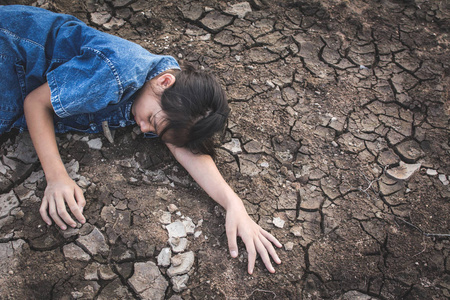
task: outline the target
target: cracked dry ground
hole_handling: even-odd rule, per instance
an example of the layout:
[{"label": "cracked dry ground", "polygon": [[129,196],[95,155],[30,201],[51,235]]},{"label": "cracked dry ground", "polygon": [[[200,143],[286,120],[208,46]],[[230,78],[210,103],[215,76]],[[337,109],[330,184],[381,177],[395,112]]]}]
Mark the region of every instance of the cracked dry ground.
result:
[{"label": "cracked dry ground", "polygon": [[[226,88],[232,110],[217,162],[225,178],[242,198],[250,215],[285,245],[278,252],[283,262],[272,276],[258,260],[254,276],[246,273],[246,253],[241,242],[239,259],[229,257],[224,226],[224,211],[215,205],[174,160],[159,141],[145,139],[131,128],[116,131],[114,146],[101,135],[59,135],[61,155],[73,178],[85,189],[87,225],[65,232],[44,224],[37,211],[46,183],[27,134],[11,134],[2,137],[0,217],[0,299],[376,299],[445,299],[450,297],[450,228],[449,179],[450,171],[449,116],[450,56],[449,52],[450,6],[448,1],[269,1],[255,0],[239,4],[234,1],[145,1],[119,0],[43,1],[34,4],[56,11],[74,15],[95,27],[136,42],[153,52],[171,54],[213,71]],[[169,249],[167,224],[177,220],[192,221],[184,253],[194,254],[193,266],[175,276],[159,258]],[[6,4],[34,2],[6,0]]]}]

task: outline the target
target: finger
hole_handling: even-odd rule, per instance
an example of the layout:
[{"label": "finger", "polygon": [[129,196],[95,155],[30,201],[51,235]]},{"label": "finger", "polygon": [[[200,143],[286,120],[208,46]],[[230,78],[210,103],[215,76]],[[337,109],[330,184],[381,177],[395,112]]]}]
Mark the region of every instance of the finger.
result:
[{"label": "finger", "polygon": [[257,254],[254,243],[253,241],[246,243],[246,247],[248,254],[248,273],[251,274],[252,274],[254,269],[256,258],[256,254]]},{"label": "finger", "polygon": [[74,194],[75,194],[75,198],[77,202],[81,212],[82,213],[84,208],[86,204],[86,201],[82,190],[78,188],[76,188]]},{"label": "finger", "polygon": [[267,239],[274,244],[279,248],[283,247],[282,246],[282,244],[271,234],[265,230],[261,230],[262,235]]},{"label": "finger", "polygon": [[83,193],[81,189],[75,189],[74,193],[75,195],[76,202],[68,204],[70,210],[75,217],[80,223],[84,224],[86,220],[85,219],[82,213],[84,207],[86,203],[85,199],[84,198]]},{"label": "finger", "polygon": [[42,218],[44,222],[51,226],[52,222],[48,214],[48,202],[46,197],[44,196],[42,200],[41,205],[39,211]]},{"label": "finger", "polygon": [[[63,198],[57,198],[56,201],[56,205],[57,213],[62,220],[68,225],[72,227],[76,227],[76,223],[69,214],[66,209],[66,207],[65,202]],[[69,207],[76,206],[77,206],[73,197],[69,198],[70,199],[65,198],[66,201]]]},{"label": "finger", "polygon": [[[268,253],[265,246],[262,242],[261,240],[256,240],[255,245],[256,243],[256,248],[263,262],[270,273],[274,273],[275,271],[274,267],[273,267]],[[265,238],[263,237],[261,236],[261,238]]]},{"label": "finger", "polygon": [[273,245],[266,237],[261,234],[261,235],[260,239],[266,249],[274,261],[278,264],[282,263],[281,262],[280,258],[279,258]]},{"label": "finger", "polygon": [[52,197],[49,201],[49,213],[52,219],[53,219],[57,226],[59,226],[62,230],[66,230],[67,228],[65,224],[61,219],[58,214],[56,206],[55,201]]},{"label": "finger", "polygon": [[231,228],[227,228],[226,232],[227,236],[228,245],[230,253],[230,255],[234,258],[238,256],[237,237],[237,232],[235,227]]}]

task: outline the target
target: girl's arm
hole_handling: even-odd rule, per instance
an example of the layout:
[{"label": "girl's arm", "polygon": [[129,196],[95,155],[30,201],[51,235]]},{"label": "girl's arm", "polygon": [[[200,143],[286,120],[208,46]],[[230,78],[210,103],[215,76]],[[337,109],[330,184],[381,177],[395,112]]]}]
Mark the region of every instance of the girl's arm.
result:
[{"label": "girl's arm", "polygon": [[85,219],[82,213],[85,202],[82,190],[78,186],[68,175],[60,156],[57,145],[54,131],[53,118],[54,111],[50,99],[50,89],[47,82],[33,91],[25,98],[24,105],[24,110],[29,132],[46,177],[47,185],[41,205],[40,209],[40,213],[44,221],[49,225],[52,223],[48,213],[58,226],[64,230],[67,228],[66,224],[75,227],[76,223],[69,214],[66,209],[66,203],[72,213],[79,222],[84,223]]},{"label": "girl's arm", "polygon": [[278,247],[282,246],[278,240],[253,221],[247,213],[245,208],[241,200],[224,180],[212,159],[209,155],[194,154],[189,150],[184,148],[180,148],[167,144],[170,150],[178,161],[190,174],[194,179],[207,193],[212,198],[226,210],[226,231],[230,253],[232,257],[237,257],[238,253],[237,240],[237,236],[240,236],[246,247],[248,254],[248,273],[252,275],[256,258],[256,254],[259,253],[266,267],[271,273],[275,272],[270,260],[269,254],[277,264],[281,263],[272,243]]}]

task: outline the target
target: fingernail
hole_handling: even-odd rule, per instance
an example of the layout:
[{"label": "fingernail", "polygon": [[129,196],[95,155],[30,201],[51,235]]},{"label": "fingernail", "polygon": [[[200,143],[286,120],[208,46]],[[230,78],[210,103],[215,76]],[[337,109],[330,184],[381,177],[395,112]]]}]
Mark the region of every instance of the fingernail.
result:
[{"label": "fingernail", "polygon": [[237,251],[231,251],[230,253],[232,257],[236,257],[237,255]]},{"label": "fingernail", "polygon": [[63,230],[66,230],[68,228],[65,226],[61,226],[62,231]]}]

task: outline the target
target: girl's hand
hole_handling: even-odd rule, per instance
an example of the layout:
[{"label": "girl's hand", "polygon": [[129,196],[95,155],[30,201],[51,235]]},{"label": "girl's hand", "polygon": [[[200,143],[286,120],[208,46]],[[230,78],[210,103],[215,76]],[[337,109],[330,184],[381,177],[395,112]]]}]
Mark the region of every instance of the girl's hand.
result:
[{"label": "girl's hand", "polygon": [[47,181],[47,185],[41,205],[40,210],[39,209],[42,219],[49,225],[53,224],[49,216],[50,215],[53,220],[62,230],[66,230],[67,228],[66,224],[72,227],[76,227],[76,223],[69,214],[66,209],[66,203],[72,213],[80,223],[84,224],[86,221],[82,213],[86,202],[81,189],[68,175],[58,178],[57,180]]},{"label": "girl's hand", "polygon": [[253,273],[257,252],[259,254],[266,267],[270,273],[274,273],[275,270],[271,263],[269,254],[276,263],[280,264],[281,262],[272,244],[273,243],[279,248],[283,246],[277,239],[254,222],[246,212],[244,207],[240,208],[235,207],[228,209],[226,216],[226,230],[230,254],[233,257],[238,257],[237,236],[240,236],[245,245],[248,253],[248,273],[251,274]]}]

